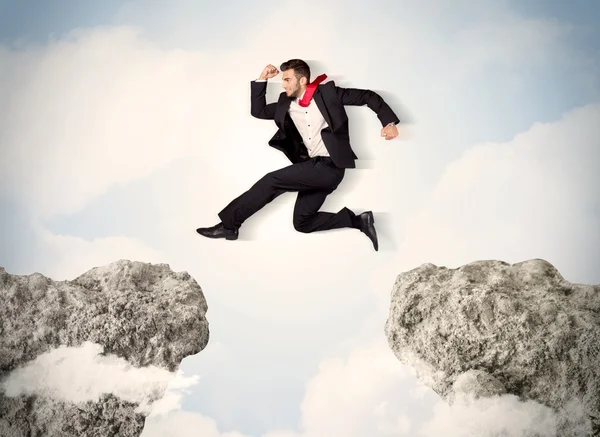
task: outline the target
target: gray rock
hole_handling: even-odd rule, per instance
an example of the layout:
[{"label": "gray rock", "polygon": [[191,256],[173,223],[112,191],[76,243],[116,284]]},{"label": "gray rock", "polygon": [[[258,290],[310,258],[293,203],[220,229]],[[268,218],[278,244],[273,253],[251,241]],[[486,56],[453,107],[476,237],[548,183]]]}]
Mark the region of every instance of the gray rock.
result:
[{"label": "gray rock", "polygon": [[[76,403],[57,398],[50,392],[9,395],[4,384],[10,375],[37,358],[60,347],[76,347],[92,343],[101,346],[106,356],[112,355],[124,359],[133,367],[146,369],[153,365],[161,371],[175,372],[184,358],[199,352],[206,347],[209,337],[208,323],[205,317],[207,305],[200,286],[185,272],[173,272],[166,263],[157,265],[121,260],[109,265],[95,268],[71,281],[54,281],[38,273],[25,276],[12,275],[0,268],[0,435],[9,437],[34,436],[140,436],[147,413],[138,411],[139,403],[120,398],[112,393],[104,393],[97,399]],[[163,396],[166,386],[161,389],[151,390],[144,402],[149,406]]]},{"label": "gray rock", "polygon": [[535,259],[511,265],[500,261],[478,261],[453,269],[426,264],[398,276],[392,292],[389,316],[384,328],[390,347],[401,362],[413,366],[422,381],[450,403],[457,394],[469,394],[475,397],[500,395],[505,393],[518,396],[522,400],[534,400],[557,411],[557,430],[559,435],[600,435],[600,286],[574,284],[565,280],[553,266],[544,260]]}]

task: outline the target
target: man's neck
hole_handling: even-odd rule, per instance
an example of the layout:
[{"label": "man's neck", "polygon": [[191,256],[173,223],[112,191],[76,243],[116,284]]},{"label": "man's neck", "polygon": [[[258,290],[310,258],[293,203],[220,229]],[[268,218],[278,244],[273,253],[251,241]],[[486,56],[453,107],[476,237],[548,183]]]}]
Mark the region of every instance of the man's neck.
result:
[{"label": "man's neck", "polygon": [[301,88],[298,98],[298,100],[301,100],[303,97],[305,93],[307,88],[306,87],[305,85],[303,88]]}]

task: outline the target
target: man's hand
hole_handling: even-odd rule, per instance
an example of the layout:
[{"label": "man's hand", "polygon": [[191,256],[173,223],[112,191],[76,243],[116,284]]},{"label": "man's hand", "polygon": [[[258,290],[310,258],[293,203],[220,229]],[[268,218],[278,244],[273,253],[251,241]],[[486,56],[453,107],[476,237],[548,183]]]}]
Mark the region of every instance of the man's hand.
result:
[{"label": "man's hand", "polygon": [[259,78],[261,80],[269,79],[275,77],[279,72],[277,68],[271,64],[268,64],[263,70]]},{"label": "man's hand", "polygon": [[396,126],[394,124],[393,126],[389,125],[382,128],[381,132],[381,136],[385,138],[387,140],[391,140],[397,137],[398,135],[398,130]]}]

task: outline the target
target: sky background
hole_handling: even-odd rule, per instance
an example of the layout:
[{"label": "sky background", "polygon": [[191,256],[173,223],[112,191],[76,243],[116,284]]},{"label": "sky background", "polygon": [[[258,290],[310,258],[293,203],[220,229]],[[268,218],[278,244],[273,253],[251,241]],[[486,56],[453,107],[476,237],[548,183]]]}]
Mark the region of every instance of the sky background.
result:
[{"label": "sky background", "polygon": [[[551,262],[569,282],[600,284],[600,181],[598,177],[600,125],[600,5],[594,1],[433,1],[382,1],[370,6],[361,1],[247,3],[107,1],[0,2],[0,112],[0,265],[13,274],[41,273],[55,280],[73,279],[93,267],[122,259],[167,263],[176,271],[186,270],[198,281],[207,299],[211,338],[205,351],[185,359],[162,410],[149,418],[143,436],[180,435],[285,437],[422,435],[485,435],[502,429],[516,437],[529,428],[552,436],[551,420],[543,408],[507,397],[492,405],[447,406],[394,357],[382,332],[396,275],[427,262],[454,268],[478,259],[499,259],[511,263],[539,257]],[[289,164],[284,155],[266,145],[277,129],[272,121],[253,119],[249,112],[250,83],[269,62],[277,66],[291,58],[307,59],[315,76],[324,72],[339,85],[378,91],[401,118],[400,137],[389,142],[380,138],[381,123],[367,107],[347,107],[352,145],[360,159],[322,209],[374,210],[381,249],[375,253],[367,237],[350,228],[306,235],[292,229],[293,193],[285,194],[245,222],[237,242],[202,239],[194,229],[218,223],[217,212],[266,173]],[[276,77],[268,87],[268,101],[275,101],[282,88]],[[83,347],[80,355],[91,361],[97,350]]]}]

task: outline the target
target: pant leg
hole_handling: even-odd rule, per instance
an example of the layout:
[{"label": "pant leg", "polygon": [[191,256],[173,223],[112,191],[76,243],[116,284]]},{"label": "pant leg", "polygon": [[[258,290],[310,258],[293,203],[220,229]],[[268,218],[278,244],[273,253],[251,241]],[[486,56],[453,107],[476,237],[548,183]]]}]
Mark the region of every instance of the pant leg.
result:
[{"label": "pant leg", "polygon": [[300,232],[307,233],[348,227],[352,227],[352,219],[355,215],[350,209],[344,208],[337,213],[325,212],[318,212],[326,198],[334,189],[329,190],[315,190],[299,192],[295,205],[293,217],[293,224],[295,229]]},{"label": "pant leg", "polygon": [[344,170],[327,166],[320,161],[313,159],[297,163],[269,173],[256,182],[251,188],[232,201],[218,214],[225,228],[235,229],[239,228],[245,220],[283,193],[289,191],[306,191],[318,189],[329,189],[337,187],[343,178]]}]

